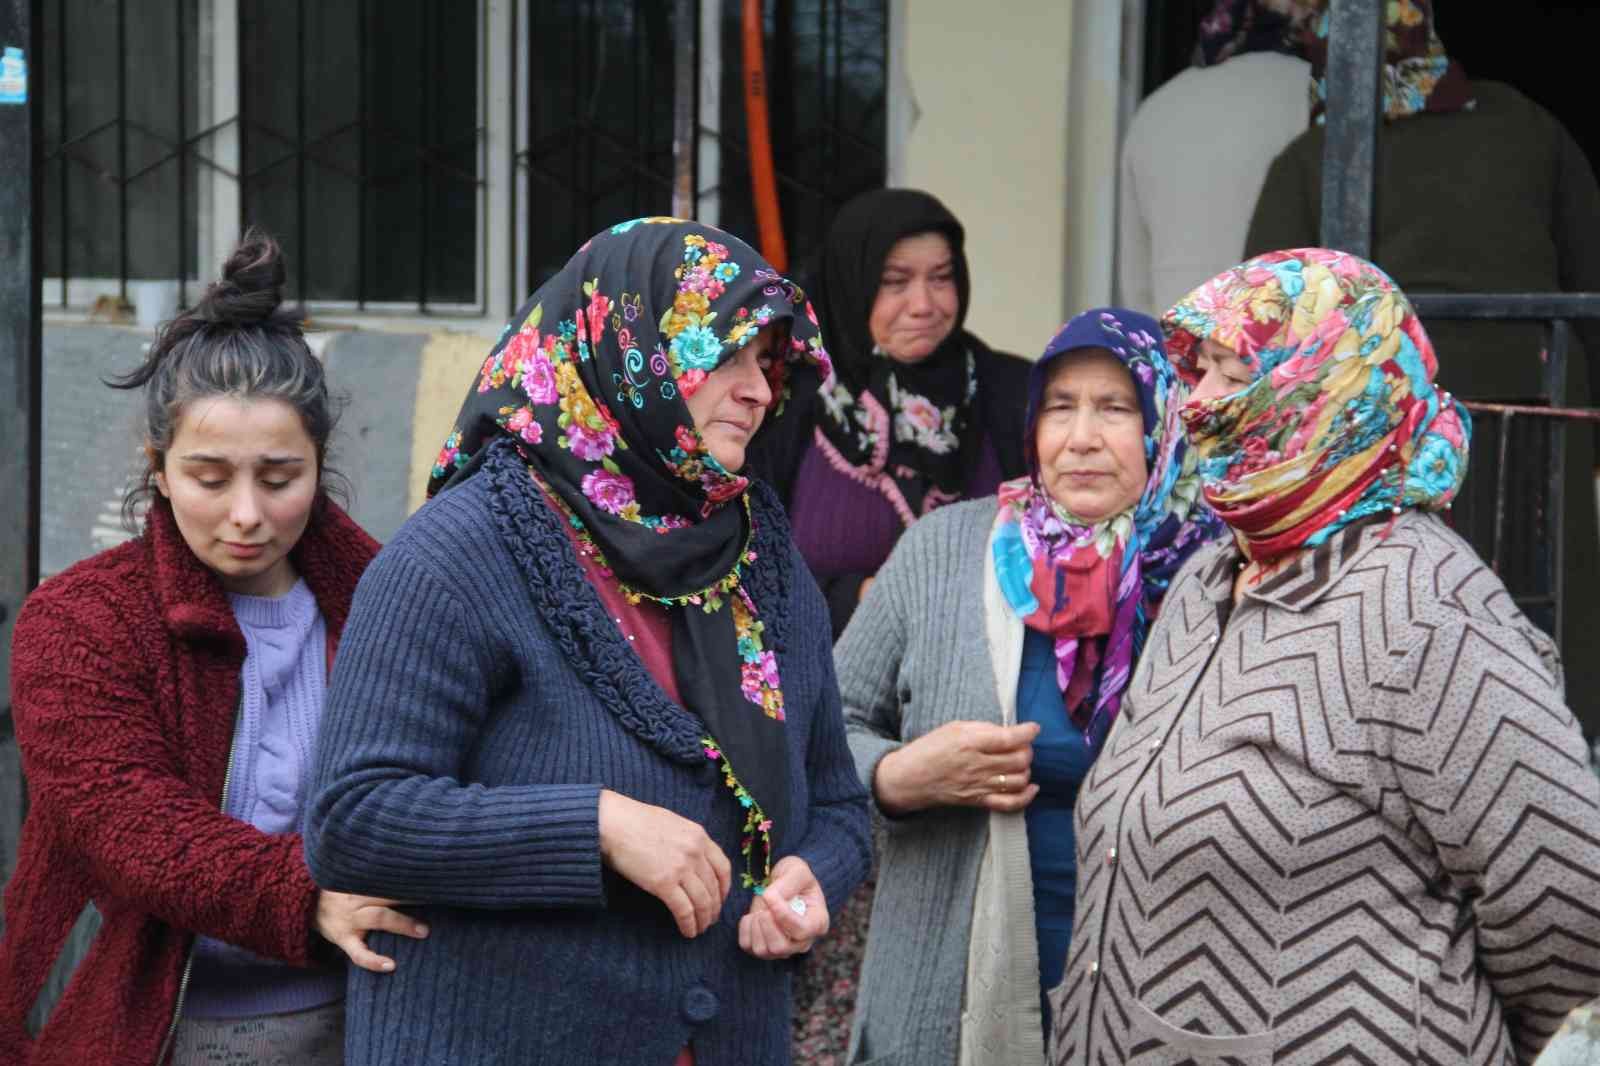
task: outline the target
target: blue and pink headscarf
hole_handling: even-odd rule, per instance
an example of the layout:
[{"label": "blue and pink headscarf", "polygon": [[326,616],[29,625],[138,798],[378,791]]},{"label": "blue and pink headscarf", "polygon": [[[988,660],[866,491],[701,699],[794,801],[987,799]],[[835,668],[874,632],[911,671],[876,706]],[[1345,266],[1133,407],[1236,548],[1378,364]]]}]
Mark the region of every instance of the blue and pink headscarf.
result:
[{"label": "blue and pink headscarf", "polygon": [[[1096,744],[1114,720],[1149,627],[1174,574],[1193,551],[1223,528],[1200,500],[1201,486],[1179,413],[1187,391],[1166,355],[1159,323],[1145,315],[1120,308],[1103,308],[1083,312],[1063,326],[1048,344],[1032,371],[1026,433],[1029,475],[1001,485],[994,548],[996,574],[1008,602],[1028,627],[1053,637],[1058,681],[1070,718]],[[1134,507],[1098,522],[1085,522],[1050,497],[1041,484],[1035,441],[1042,394],[1059,358],[1084,349],[1101,349],[1119,360],[1130,373],[1142,409],[1148,479]]]}]

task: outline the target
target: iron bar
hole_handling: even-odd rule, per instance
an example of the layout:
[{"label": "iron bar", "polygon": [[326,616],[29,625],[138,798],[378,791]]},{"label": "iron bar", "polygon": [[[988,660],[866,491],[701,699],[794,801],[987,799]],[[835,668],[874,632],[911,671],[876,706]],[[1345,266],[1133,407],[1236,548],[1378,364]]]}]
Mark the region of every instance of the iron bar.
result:
[{"label": "iron bar", "polygon": [[[1557,420],[1548,423],[1550,476],[1549,496],[1546,506],[1548,550],[1550,554],[1550,588],[1555,597],[1551,636],[1559,647],[1563,638],[1564,597],[1559,590],[1565,577],[1564,562],[1564,487],[1566,468],[1566,442],[1567,424]],[[1567,377],[1566,361],[1571,347],[1571,323],[1565,319],[1556,319],[1551,324],[1547,358],[1545,364],[1545,389],[1551,405],[1565,402]]]},{"label": "iron bar", "polygon": [[674,6],[674,36],[673,145],[674,175],[671,214],[681,218],[693,218],[695,213],[696,123],[696,74],[698,67],[696,42],[698,19],[697,4],[690,2],[681,2]]},{"label": "iron bar", "polygon": [[[56,34],[57,38],[58,134],[61,147],[57,151],[63,151],[67,142],[68,110],[66,43],[68,37],[65,5],[57,8]],[[61,288],[60,306],[64,309],[68,308],[69,255],[69,201],[69,170],[66,159],[62,158],[59,169],[60,225],[59,239]]]},{"label": "iron bar", "polygon": [[[648,146],[641,128],[641,113],[654,117],[642,102],[641,77],[644,57],[641,40],[648,34],[648,26],[640,25],[644,20],[639,5],[635,3],[633,13],[634,31],[630,36],[632,55],[627,65],[631,80],[632,91],[629,101],[631,109],[632,153],[641,158],[648,158]],[[631,183],[628,186],[628,214],[633,217],[641,215],[637,186]]]},{"label": "iron bar", "polygon": [[1498,575],[1501,571],[1506,504],[1506,490],[1509,443],[1514,415],[1506,412],[1499,417],[1499,435],[1497,444],[1496,491],[1492,546],[1491,569]]},{"label": "iron bar", "polygon": [[176,66],[177,132],[178,209],[176,221],[178,265],[178,310],[187,306],[187,259],[186,255],[187,241],[186,229],[188,216],[187,157],[187,122],[184,33],[185,0],[175,0],[177,62]]},{"label": "iron bar", "polygon": [[296,0],[296,146],[295,161],[296,203],[295,217],[296,245],[294,254],[297,278],[296,287],[301,319],[305,319],[308,314],[306,307],[309,289],[308,266],[310,258],[308,237],[306,163],[306,5],[305,0]]},{"label": "iron bar", "polygon": [[1471,294],[1415,293],[1407,296],[1421,318],[1455,319],[1547,320],[1560,319],[1600,319],[1600,293],[1515,293]]},{"label": "iron bar", "polygon": [[[586,136],[581,143],[581,152],[584,168],[584,189],[592,188],[595,181],[594,141]],[[593,205],[592,201],[583,202],[581,218],[574,212],[577,223],[576,230],[567,243],[574,247],[592,228]],[[589,17],[586,24],[590,28],[601,27],[596,34],[602,48],[605,48],[606,37],[603,23],[598,18],[598,0],[591,0]],[[598,78],[582,76],[595,74],[594,70],[584,70],[578,82],[582,91],[581,100],[592,100],[588,92],[588,82],[598,82]],[[582,112],[586,122],[594,117],[592,104]],[[579,61],[580,69],[588,66]],[[577,57],[576,49],[572,54]]]},{"label": "iron bar", "polygon": [[[484,179],[440,160],[438,152],[429,150],[428,146],[383,130],[368,128],[368,132],[375,133],[380,140],[404,147],[412,154],[426,159],[431,168],[464,183],[482,187]],[[241,176],[245,180],[254,180],[296,159],[293,138],[263,123],[253,123],[254,129],[274,140],[290,146],[291,151]],[[362,126],[358,121],[345,124],[306,142],[307,156],[312,150],[325,146],[346,131]],[[326,169],[357,182],[379,180],[365,177],[359,172],[325,159],[318,159],[318,163]],[[476,127],[470,136],[449,142],[441,142],[441,148],[479,142],[487,131],[482,127]],[[395,177],[409,176],[411,169],[408,165],[379,177],[384,180]]]},{"label": "iron bar", "polygon": [[1461,400],[1462,405],[1475,414],[1479,413],[1492,415],[1511,414],[1522,416],[1545,417],[1561,420],[1582,420],[1600,422],[1600,408],[1582,408],[1499,403]]},{"label": "iron bar", "polygon": [[1323,150],[1321,244],[1370,259],[1377,132],[1380,119],[1380,72],[1382,63],[1384,0],[1343,0],[1331,5],[1327,63],[1326,133]]},{"label": "iron bar", "polygon": [[[69,139],[63,139],[63,143],[56,148],[58,153],[67,148],[76,146],[90,139],[102,131],[114,128],[120,124],[118,118],[111,118]],[[100,168],[98,172],[109,182],[115,183],[116,178],[115,173]]]},{"label": "iron bar", "polygon": [[358,44],[357,51],[358,79],[356,109],[358,130],[357,143],[357,176],[356,294],[358,310],[366,310],[366,282],[368,223],[367,214],[367,148],[368,144],[367,117],[368,42],[370,38],[369,0],[358,0],[357,9]]},{"label": "iron bar", "polygon": [[506,0],[509,4],[509,72],[508,114],[507,131],[509,164],[507,173],[509,213],[507,225],[510,235],[508,242],[508,307],[506,312],[508,319],[520,305],[521,294],[517,285],[519,228],[516,223],[518,218],[518,156],[517,151],[520,84],[518,22],[520,0]]},{"label": "iron bar", "polygon": [[[194,159],[229,177],[237,179],[239,175],[197,153],[190,152],[187,145],[195,142],[191,140],[128,175],[127,183],[132,186],[145,176],[163,167],[184,155],[193,155]],[[68,156],[72,161],[88,166],[86,162],[73,156]],[[127,124],[135,130],[141,130],[140,124],[135,123]]]},{"label": "iron bar", "polygon": [[[432,91],[420,91],[421,101],[421,128],[419,132],[419,150],[416,154],[419,210],[418,239],[418,306],[424,314],[427,309],[428,266],[427,255],[429,222],[428,201],[428,171],[426,163],[426,150],[432,136]],[[425,58],[428,47],[427,5],[419,2],[417,23],[418,47]],[[430,69],[429,87],[437,84],[437,70]],[[420,61],[416,68],[423,68]]]},{"label": "iron bar", "polygon": [[119,298],[126,304],[129,268],[128,213],[127,110],[126,0],[118,0],[116,21],[117,31],[117,92],[118,214]]},{"label": "iron bar", "polygon": [[236,229],[242,231],[245,219],[249,217],[249,186],[247,178],[250,145],[249,96],[247,89],[249,73],[248,54],[246,50],[246,25],[248,20],[244,15],[244,8],[248,0],[237,0],[239,16],[235,20],[238,97],[238,152],[239,166],[238,195],[239,217],[235,222]]}]

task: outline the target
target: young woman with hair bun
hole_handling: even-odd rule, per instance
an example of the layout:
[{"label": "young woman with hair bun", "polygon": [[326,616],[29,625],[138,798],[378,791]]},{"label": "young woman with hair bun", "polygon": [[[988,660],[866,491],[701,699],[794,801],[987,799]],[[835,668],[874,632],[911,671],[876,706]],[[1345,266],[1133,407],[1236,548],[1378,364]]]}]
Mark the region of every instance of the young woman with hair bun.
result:
[{"label": "young woman with hair bun", "polygon": [[197,306],[164,325],[142,365],[108,384],[143,392],[144,477],[126,501],[129,515],[148,502],[140,537],[83,561],[41,585],[23,606],[13,638],[12,711],[31,801],[14,876],[7,887],[0,955],[0,1061],[38,1066],[86,1063],[342,1063],[344,963],[382,972],[395,964],[365,947],[370,929],[422,937],[426,929],[381,899],[320,890],[307,872],[299,831],[330,662],[357,583],[378,545],[329,498],[328,442],[338,415],[321,368],[293,316],[279,308],[286,267],[275,241],[248,232]]}]

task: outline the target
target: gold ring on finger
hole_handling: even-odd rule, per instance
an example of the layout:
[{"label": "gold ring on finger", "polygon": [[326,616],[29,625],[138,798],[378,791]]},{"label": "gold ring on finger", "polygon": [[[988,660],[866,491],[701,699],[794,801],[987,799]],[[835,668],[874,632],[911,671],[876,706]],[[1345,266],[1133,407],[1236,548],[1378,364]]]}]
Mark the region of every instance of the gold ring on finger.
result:
[{"label": "gold ring on finger", "polygon": [[997,774],[997,780],[998,790],[1002,791],[1006,790],[1007,782],[1007,775],[1003,773]]}]

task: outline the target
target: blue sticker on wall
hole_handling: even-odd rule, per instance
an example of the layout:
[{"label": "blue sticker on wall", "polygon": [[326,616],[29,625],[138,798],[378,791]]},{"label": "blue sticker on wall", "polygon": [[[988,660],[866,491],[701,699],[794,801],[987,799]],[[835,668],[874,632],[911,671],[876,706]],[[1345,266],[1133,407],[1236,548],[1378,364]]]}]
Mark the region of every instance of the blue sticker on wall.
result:
[{"label": "blue sticker on wall", "polygon": [[0,104],[25,104],[27,100],[27,68],[23,49],[13,46],[6,46],[0,61]]}]

